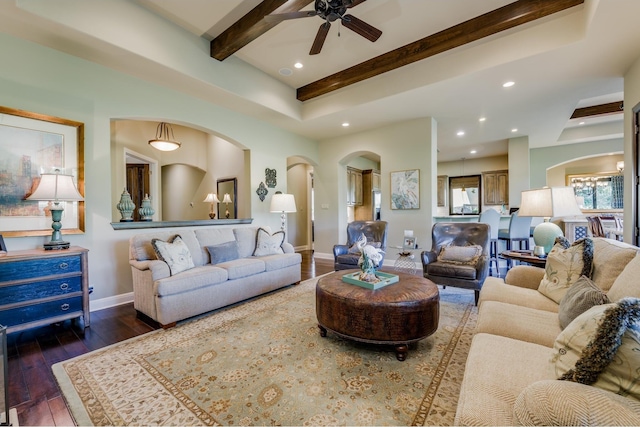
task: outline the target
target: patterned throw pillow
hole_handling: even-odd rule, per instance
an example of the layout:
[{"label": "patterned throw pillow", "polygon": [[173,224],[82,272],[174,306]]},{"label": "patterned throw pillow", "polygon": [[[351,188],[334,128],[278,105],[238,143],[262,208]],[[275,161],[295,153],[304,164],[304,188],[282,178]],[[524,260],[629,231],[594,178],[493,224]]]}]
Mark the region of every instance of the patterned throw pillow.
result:
[{"label": "patterned throw pillow", "polygon": [[278,254],[283,254],[284,252],[281,246],[284,243],[285,235],[284,231],[278,231],[272,234],[262,228],[259,228],[256,237],[256,247],[252,256],[262,256]]},{"label": "patterned throw pillow", "polygon": [[451,245],[442,247],[437,257],[437,261],[446,263],[464,265],[473,265],[477,263],[477,261],[481,255],[483,250],[482,246],[478,245],[458,246]]},{"label": "patterned throw pillow", "polygon": [[156,238],[152,239],[151,243],[158,259],[166,262],[169,267],[171,275],[193,268],[195,266],[188,248],[182,239],[180,235],[175,235],[170,241],[166,242]]},{"label": "patterned throw pillow", "polygon": [[545,274],[539,286],[538,291],[559,304],[569,288],[582,276],[590,277],[593,257],[593,241],[589,238],[581,239],[577,241],[572,245],[567,247],[567,240],[559,237],[548,255],[545,267]]},{"label": "patterned throw pillow", "polygon": [[558,313],[560,325],[562,329],[566,328],[576,317],[595,305],[606,304],[610,302],[607,296],[595,283],[585,276],[581,276],[569,289],[559,304],[559,313]]},{"label": "patterned throw pillow", "polygon": [[552,360],[557,378],[595,386],[623,396],[639,399],[640,395],[640,323],[640,300],[635,298],[625,298],[616,303],[595,306],[580,315],[559,334],[554,344]]}]

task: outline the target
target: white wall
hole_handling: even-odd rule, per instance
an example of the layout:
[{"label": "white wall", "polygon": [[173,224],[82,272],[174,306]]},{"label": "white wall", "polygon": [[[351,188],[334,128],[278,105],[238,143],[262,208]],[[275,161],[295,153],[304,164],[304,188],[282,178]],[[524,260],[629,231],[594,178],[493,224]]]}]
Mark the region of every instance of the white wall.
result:
[{"label": "white wall", "polygon": [[[317,256],[330,256],[334,243],[346,243],[346,193],[347,189],[346,174],[346,165],[354,158],[365,152],[374,153],[380,156],[382,198],[381,219],[389,222],[388,237],[388,245],[400,244],[404,229],[412,229],[421,246],[426,245],[430,247],[432,218],[435,212],[436,198],[436,134],[437,124],[432,118],[423,118],[400,123],[346,136],[321,141],[319,145],[319,161],[315,171],[315,215],[316,219],[315,238],[315,247]],[[390,210],[390,172],[420,168],[420,209],[408,210]],[[394,256],[389,254],[389,260]]]},{"label": "white wall", "polygon": [[567,186],[566,175],[585,174],[591,174],[617,172],[616,165],[617,162],[623,160],[623,154],[616,155],[604,155],[582,159],[567,163],[551,168],[547,172],[547,186]]},{"label": "white wall", "polygon": [[[276,169],[279,178],[277,190],[286,191],[286,160],[288,156],[299,155],[315,161],[318,156],[317,143],[256,120],[204,101],[106,68],[5,34],[0,34],[0,50],[3,55],[0,77],[1,105],[77,121],[85,123],[85,185],[86,233],[79,235],[64,235],[72,244],[89,248],[89,282],[95,288],[90,300],[119,302],[118,296],[130,293],[132,289],[130,268],[128,264],[128,239],[139,230],[113,230],[111,225],[114,201],[110,195],[122,193],[121,189],[112,190],[111,181],[112,168],[111,123],[114,119],[165,120],[219,135],[250,150],[249,188],[244,184],[250,210],[242,215],[252,217],[254,225],[268,225],[275,229],[279,228],[279,218],[269,212],[268,203],[262,203],[255,192],[267,167]],[[46,237],[5,238],[9,250],[28,249],[40,246],[47,241]]]}]

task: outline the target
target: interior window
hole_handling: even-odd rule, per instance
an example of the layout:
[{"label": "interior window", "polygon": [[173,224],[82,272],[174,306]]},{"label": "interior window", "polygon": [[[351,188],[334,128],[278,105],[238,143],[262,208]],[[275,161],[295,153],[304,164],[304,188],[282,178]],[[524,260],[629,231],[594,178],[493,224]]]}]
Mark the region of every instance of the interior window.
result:
[{"label": "interior window", "polygon": [[576,196],[581,209],[588,210],[608,210],[623,209],[623,203],[624,175],[616,173],[607,173],[609,174],[567,175],[567,184],[573,187]]}]

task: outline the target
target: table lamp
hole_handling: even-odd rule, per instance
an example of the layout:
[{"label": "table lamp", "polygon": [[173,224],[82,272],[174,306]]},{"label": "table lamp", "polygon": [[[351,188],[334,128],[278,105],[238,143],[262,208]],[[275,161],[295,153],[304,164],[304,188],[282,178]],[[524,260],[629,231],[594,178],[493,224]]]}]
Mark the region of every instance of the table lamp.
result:
[{"label": "table lamp", "polygon": [[47,201],[51,201],[54,205],[50,208],[52,217],[52,228],[53,230],[50,242],[44,244],[44,250],[52,250],[67,249],[70,247],[70,243],[62,240],[60,229],[62,225],[61,220],[64,207],[59,203],[65,201],[80,201],[84,200],[82,196],[77,190],[73,181],[73,176],[69,175],[60,174],[57,168],[53,174],[42,174],[37,188],[26,200]]},{"label": "table lamp", "polygon": [[209,215],[210,219],[215,219],[216,214],[214,210],[214,203],[220,203],[220,201],[215,193],[208,193],[206,197],[202,202],[206,202],[210,203],[210,210]]},{"label": "table lamp", "polygon": [[225,193],[222,202],[225,203],[226,207],[225,216],[227,219],[230,217],[230,213],[228,208],[228,204],[233,202],[232,201],[229,193]]},{"label": "table lamp", "polygon": [[275,213],[281,213],[281,230],[285,230],[286,213],[292,213],[297,212],[294,195],[292,194],[284,194],[280,192],[276,192],[272,197],[270,207],[270,212]]},{"label": "table lamp", "polygon": [[534,242],[536,246],[544,248],[544,254],[547,254],[553,246],[556,238],[564,235],[560,227],[550,221],[550,217],[561,217],[581,215],[582,213],[577,203],[574,192],[573,187],[543,187],[545,188],[522,191],[521,204],[518,212],[518,216],[543,217],[544,221],[536,226],[533,233]]}]

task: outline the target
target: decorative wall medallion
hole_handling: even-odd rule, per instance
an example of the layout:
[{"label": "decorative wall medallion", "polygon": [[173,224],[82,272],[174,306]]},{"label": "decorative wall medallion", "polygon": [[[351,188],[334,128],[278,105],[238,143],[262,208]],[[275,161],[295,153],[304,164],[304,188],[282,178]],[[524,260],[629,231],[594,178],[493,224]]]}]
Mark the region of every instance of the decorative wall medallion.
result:
[{"label": "decorative wall medallion", "polygon": [[261,182],[256,192],[262,202],[265,198],[268,193],[268,191],[264,184],[264,182]]},{"label": "decorative wall medallion", "polygon": [[276,170],[267,168],[265,170],[266,179],[266,183],[269,188],[273,188],[276,187],[277,183],[276,176]]}]

